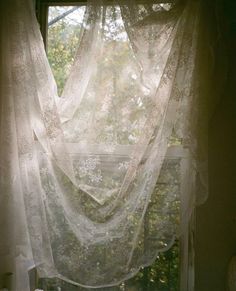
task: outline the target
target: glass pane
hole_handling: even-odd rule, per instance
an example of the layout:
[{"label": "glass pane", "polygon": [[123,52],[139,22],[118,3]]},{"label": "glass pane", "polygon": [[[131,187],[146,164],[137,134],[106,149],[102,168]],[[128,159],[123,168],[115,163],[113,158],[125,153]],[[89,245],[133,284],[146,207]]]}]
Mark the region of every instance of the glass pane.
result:
[{"label": "glass pane", "polygon": [[47,52],[49,61],[55,78],[57,83],[58,89],[58,94],[61,95],[64,85],[70,71],[71,66],[74,60],[74,56],[78,45],[80,32],[83,20],[85,10],[85,6],[50,6],[48,13],[48,29]]},{"label": "glass pane", "polygon": [[[85,10],[85,6],[49,6],[48,31],[48,35],[47,48],[49,61],[53,71],[58,87],[59,94],[61,94],[72,64],[74,60],[74,56],[79,42],[79,37]],[[84,291],[88,290],[121,291],[121,290],[128,291],[179,291],[179,246],[178,241],[166,252],[159,254],[152,266],[142,268],[136,276],[117,287],[104,288],[100,289],[86,289],[81,287],[77,287],[57,279],[39,279],[39,287],[45,291]],[[124,32],[122,19],[115,19],[120,29],[120,34],[115,34],[109,29],[109,23],[105,27],[106,31],[105,36],[107,39],[107,46],[114,40],[119,41],[121,44],[119,52],[114,52],[114,62],[122,59],[123,55],[127,53],[128,39],[126,33]],[[176,205],[176,215],[173,219],[178,220],[179,201],[175,201]],[[174,137],[170,142],[177,145],[180,142]],[[165,189],[163,184],[161,188],[164,195]],[[153,209],[152,215],[155,215],[155,209]],[[171,173],[173,169],[167,169]],[[159,199],[162,197],[160,192]],[[168,7],[163,8],[168,9]]]}]

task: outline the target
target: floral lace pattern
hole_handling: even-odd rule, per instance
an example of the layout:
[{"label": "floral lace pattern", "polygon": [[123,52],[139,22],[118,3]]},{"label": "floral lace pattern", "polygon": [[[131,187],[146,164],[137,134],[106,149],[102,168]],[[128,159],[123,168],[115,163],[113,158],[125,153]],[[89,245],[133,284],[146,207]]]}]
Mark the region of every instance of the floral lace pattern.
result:
[{"label": "floral lace pattern", "polygon": [[[198,176],[206,187],[206,136],[205,111],[206,95],[200,84],[201,75],[205,77],[204,65],[196,65],[199,56],[197,48],[200,37],[200,1],[172,1],[168,4],[141,4],[137,1],[115,1],[107,5],[101,0],[88,1],[75,61],[61,98],[57,96],[55,82],[48,63],[33,9],[27,0],[10,0],[5,6],[6,17],[0,19],[5,45],[1,47],[4,56],[1,61],[1,119],[0,134],[2,138],[0,150],[1,165],[0,169],[2,201],[1,216],[12,217],[2,231],[8,242],[12,242],[7,255],[16,257],[19,262],[20,270],[28,270],[32,264],[36,265],[40,276],[58,277],[82,286],[93,287],[113,286],[136,274],[141,266],[150,265],[159,252],[167,249],[181,230],[185,229],[195,203],[195,183]],[[0,245],[0,251],[7,247]]]},{"label": "floral lace pattern", "polygon": [[78,172],[81,177],[87,176],[91,182],[95,182],[97,183],[102,182],[102,178],[101,171],[99,168],[97,171],[97,167],[99,164],[99,162],[98,158],[89,158],[81,162],[81,165],[79,166],[79,170]]}]

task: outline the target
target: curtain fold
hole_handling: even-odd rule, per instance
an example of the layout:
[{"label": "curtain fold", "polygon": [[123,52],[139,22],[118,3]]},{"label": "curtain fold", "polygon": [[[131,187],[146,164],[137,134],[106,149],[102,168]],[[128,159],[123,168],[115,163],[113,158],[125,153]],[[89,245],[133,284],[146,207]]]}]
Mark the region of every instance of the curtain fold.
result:
[{"label": "curtain fold", "polygon": [[202,1],[163,1],[159,3],[132,1],[88,1],[74,63],[61,98],[57,94],[56,84],[47,59],[39,29],[30,0],[10,0],[6,3],[1,3],[1,71],[0,126],[1,146],[0,150],[1,204],[0,208],[2,237],[0,251],[2,272],[12,271],[16,265],[18,277],[14,290],[26,291],[26,273],[31,266],[36,265],[40,277],[58,277],[78,285],[88,287],[103,287],[116,285],[136,274],[141,267],[152,264],[158,253],[169,248],[177,237],[186,234],[193,210],[198,200],[203,201],[207,196],[207,95],[210,82],[206,69],[211,63],[201,59],[203,50],[210,49],[202,41]]}]

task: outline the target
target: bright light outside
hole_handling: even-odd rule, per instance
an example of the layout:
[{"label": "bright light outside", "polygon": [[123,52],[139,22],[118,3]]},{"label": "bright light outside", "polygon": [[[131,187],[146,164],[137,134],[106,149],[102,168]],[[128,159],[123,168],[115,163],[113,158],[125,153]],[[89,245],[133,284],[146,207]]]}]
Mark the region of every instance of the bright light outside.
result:
[{"label": "bright light outside", "polygon": [[58,88],[59,95],[61,94],[66,80],[70,71],[71,66],[73,63],[76,50],[78,45],[80,32],[83,21],[85,6],[81,6],[77,7],[73,6],[49,6],[48,21],[48,58],[56,80]]},{"label": "bright light outside", "polygon": [[[48,48],[47,46],[48,57],[58,88],[59,95],[61,95],[64,86],[69,74],[79,42],[80,33],[83,23],[83,19],[85,11],[85,6],[53,6],[49,7],[48,28]],[[166,252],[160,254],[152,266],[141,269],[139,273],[135,277],[120,285],[119,287],[109,288],[106,290],[115,291],[122,290],[127,291],[131,290],[140,291],[144,290],[157,291],[175,291],[179,290],[179,246],[177,242]],[[83,290],[86,291],[87,289],[76,287],[64,282],[58,280],[49,279],[47,280],[42,280],[40,287],[44,290],[61,290],[57,288],[62,288],[62,290],[75,291]],[[115,41],[120,42],[121,44],[120,48],[124,48],[124,52],[118,52],[124,54],[128,51],[126,47],[130,46],[126,32],[125,33],[123,22],[121,16],[115,20],[118,27],[120,27],[120,33],[116,34]],[[111,38],[114,32],[106,25],[104,30],[107,38]],[[134,74],[133,76],[134,80],[136,77]]]}]

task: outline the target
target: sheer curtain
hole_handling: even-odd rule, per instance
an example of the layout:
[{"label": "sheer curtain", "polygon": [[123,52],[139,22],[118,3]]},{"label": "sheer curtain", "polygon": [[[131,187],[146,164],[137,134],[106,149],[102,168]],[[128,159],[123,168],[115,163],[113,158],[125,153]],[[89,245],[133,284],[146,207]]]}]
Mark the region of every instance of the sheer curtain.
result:
[{"label": "sheer curtain", "polygon": [[203,201],[207,195],[207,94],[209,71],[208,45],[203,40],[202,1],[145,1],[88,1],[75,60],[62,95],[58,97],[55,81],[48,63],[31,0],[10,0],[1,4],[1,97],[0,134],[1,138],[0,159],[1,198],[0,209],[2,238],[0,242],[1,272],[14,272],[16,291],[28,290],[27,271],[35,265],[41,277],[57,277],[85,287],[97,287],[114,286],[136,274],[141,266],[151,265],[160,251],[164,251],[172,245],[176,237],[186,235],[193,209],[198,200]]}]

